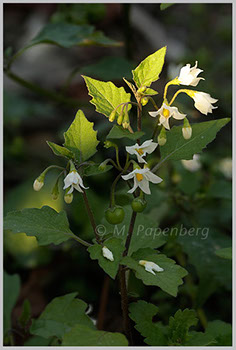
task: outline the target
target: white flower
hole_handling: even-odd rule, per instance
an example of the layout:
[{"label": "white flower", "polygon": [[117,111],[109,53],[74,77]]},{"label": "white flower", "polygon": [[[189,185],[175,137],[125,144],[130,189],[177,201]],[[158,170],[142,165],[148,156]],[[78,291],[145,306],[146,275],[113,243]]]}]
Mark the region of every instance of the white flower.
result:
[{"label": "white flower", "polygon": [[87,189],[89,188],[83,185],[83,182],[81,176],[76,172],[78,171],[73,170],[65,177],[64,182],[65,185],[64,185],[63,189],[65,189],[71,186],[70,190],[67,193],[67,195],[72,193],[74,189],[75,189],[80,192],[83,192],[82,188]]},{"label": "white flower", "polygon": [[194,154],[193,159],[191,160],[181,160],[183,167],[192,172],[194,172],[200,169],[201,167],[200,156],[198,154]]},{"label": "white flower", "polygon": [[105,245],[102,249],[103,256],[107,259],[111,261],[115,261],[114,260],[113,254]]},{"label": "white flower", "polygon": [[158,265],[153,262],[144,260],[140,260],[139,263],[142,266],[144,266],[146,271],[151,273],[155,275],[155,272],[153,271],[160,272],[164,271],[165,270]]},{"label": "white flower", "polygon": [[185,66],[181,68],[178,78],[179,83],[183,85],[187,85],[196,86],[199,82],[201,80],[205,80],[203,77],[197,78],[198,74],[204,71],[198,68],[197,67],[198,62],[196,61],[194,66],[191,68],[190,64],[188,64]]},{"label": "white flower", "polygon": [[226,158],[222,159],[219,163],[218,169],[220,170],[227,179],[231,179],[232,177],[232,159],[230,158]]},{"label": "white flower", "polygon": [[159,125],[163,125],[165,128],[169,130],[170,129],[169,122],[169,118],[173,116],[174,119],[181,120],[185,118],[186,116],[186,114],[182,114],[179,112],[177,107],[175,107],[167,106],[164,102],[161,107],[158,111],[153,112],[149,112],[149,114],[153,117],[155,117],[160,114]]},{"label": "white flower", "polygon": [[158,145],[159,144],[154,142],[151,140],[153,139],[145,141],[142,145],[139,146],[137,143],[133,146],[127,146],[126,149],[127,152],[132,155],[134,154],[137,156],[139,164],[140,163],[148,163],[142,158],[146,156],[146,153],[150,154],[151,153],[155,150]]},{"label": "white flower", "polygon": [[192,96],[191,96],[194,100],[194,106],[203,114],[207,115],[208,113],[212,113],[212,110],[218,107],[211,106],[213,105],[211,104],[214,103],[218,101],[218,100],[211,97],[210,94],[196,91],[192,92]]},{"label": "white flower", "polygon": [[122,177],[124,180],[128,180],[132,178],[134,179],[134,184],[133,188],[128,191],[128,193],[132,193],[139,187],[143,192],[147,194],[151,194],[149,186],[149,182],[155,183],[156,184],[161,182],[162,180],[161,178],[151,172],[149,168],[142,168],[144,169],[137,168],[127,175],[123,175]]}]

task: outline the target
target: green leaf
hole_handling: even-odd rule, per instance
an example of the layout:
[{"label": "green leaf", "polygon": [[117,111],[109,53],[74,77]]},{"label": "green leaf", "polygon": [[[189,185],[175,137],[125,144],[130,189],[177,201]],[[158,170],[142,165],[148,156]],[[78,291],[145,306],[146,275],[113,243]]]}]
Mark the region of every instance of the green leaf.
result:
[{"label": "green leaf", "polygon": [[64,146],[68,149],[73,153],[74,157],[79,163],[83,162],[93,156],[97,152],[96,148],[99,142],[97,139],[97,131],[94,131],[93,127],[94,123],[88,121],[85,116],[82,110],[78,110],[74,120],[67,131],[64,134],[65,141]]},{"label": "green leaf", "polygon": [[71,331],[64,335],[62,343],[62,346],[128,346],[128,342],[126,338],[123,334],[107,332],[103,331],[93,330],[85,326],[80,325],[76,325]]},{"label": "green leaf", "polygon": [[112,169],[114,167],[111,165],[107,165],[102,169],[100,168],[100,164],[92,164],[90,165],[84,169],[84,176],[90,176],[102,174]]},{"label": "green leaf", "polygon": [[[126,93],[125,89],[122,87],[118,88],[111,82],[105,82],[101,81],[85,76],[83,76],[89,92],[89,95],[93,98],[90,101],[90,103],[94,104],[96,108],[96,111],[104,115],[109,118],[111,113],[119,104],[129,102],[131,97],[130,93]],[[116,118],[118,116],[120,111],[121,113],[122,106],[117,108]],[[129,103],[128,110],[132,107]]]},{"label": "green leaf", "polygon": [[90,254],[91,259],[96,260],[98,260],[98,262],[100,266],[111,278],[115,279],[119,266],[119,262],[120,262],[122,258],[122,254],[124,250],[124,245],[122,240],[114,237],[111,238],[106,240],[103,244],[113,253],[114,261],[111,261],[105,258],[102,253],[102,247],[101,245],[97,243],[87,249]]},{"label": "green leaf", "polygon": [[167,345],[167,339],[166,335],[167,331],[165,326],[160,323],[153,323],[152,321],[153,317],[157,314],[158,308],[154,305],[143,300],[139,300],[138,302],[131,303],[129,306],[129,315],[132,320],[136,323],[135,327],[145,339],[144,340],[146,344],[151,345],[156,345],[154,346],[163,345],[161,346]]},{"label": "green leaf", "polygon": [[[231,262],[225,259],[222,259],[215,254],[216,249],[225,248],[229,247],[231,245],[231,241],[229,237],[219,232],[217,232],[216,228],[210,228],[206,226],[203,226],[198,233],[192,234],[182,234],[177,238],[177,242],[180,243],[184,251],[188,256],[189,263],[194,265],[200,280],[208,281],[208,285],[214,281],[217,282],[217,285],[222,285],[228,288],[231,286],[232,265]],[[201,253],[201,258],[199,258],[199,253]]]},{"label": "green leaf", "polygon": [[[131,257],[127,256],[122,259],[121,264],[126,266],[133,270],[137,278],[142,280],[145,285],[152,285],[160,287],[164,291],[173,296],[177,296],[178,286],[183,283],[182,278],[187,275],[187,271],[178,265],[176,265],[175,261],[166,257],[165,255],[159,254],[151,249],[147,248],[145,249],[139,249],[137,252],[133,253]],[[139,264],[139,260],[145,260],[153,262],[165,270],[162,272],[158,272],[154,275],[151,273],[146,271],[144,267]]]},{"label": "green leaf", "polygon": [[33,320],[30,330],[31,334],[47,338],[55,336],[61,339],[65,333],[69,332],[76,324],[83,325],[91,329],[95,328],[91,320],[85,313],[87,306],[85,302],[79,299],[75,299],[77,293],[71,293],[54,299],[48,304],[43,312],[37,320]]},{"label": "green leaf", "polygon": [[23,305],[23,309],[21,314],[18,320],[18,321],[22,328],[25,328],[27,325],[31,317],[31,307],[30,303],[28,299],[25,299]]},{"label": "green leaf", "polygon": [[56,144],[52,142],[48,141],[46,141],[49,146],[52,150],[54,154],[58,156],[62,156],[67,158],[69,159],[73,159],[74,157],[73,153],[71,151],[64,147]]},{"label": "green leaf", "polygon": [[197,324],[198,320],[196,317],[196,312],[193,310],[185,309],[184,311],[180,310],[179,310],[175,313],[174,317],[171,316],[169,320],[169,329],[168,333],[169,341],[168,340],[169,345],[175,345],[173,346],[184,344],[185,342],[188,338],[188,331],[191,326],[195,326]]},{"label": "green leaf", "polygon": [[193,331],[188,333],[188,340],[182,345],[187,346],[203,346],[216,345],[216,342],[214,338],[211,334],[199,332]]},{"label": "green leaf", "polygon": [[213,345],[220,346],[232,346],[232,325],[219,320],[214,320],[216,321],[209,322],[206,329],[206,334],[213,336],[216,342],[217,343]]},{"label": "green leaf", "polygon": [[199,153],[207,146],[207,144],[214,140],[218,131],[230,121],[230,117],[222,119],[205,122],[200,123],[192,124],[192,136],[189,140],[185,140],[182,135],[182,126],[173,126],[167,134],[167,141],[165,145],[160,148],[161,154],[161,161],[172,160],[180,160],[184,159],[187,160],[192,159],[194,154]]},{"label": "green leaf", "polygon": [[95,31],[85,39],[84,40],[81,44],[83,46],[89,46],[93,45],[104,46],[118,46],[116,47],[122,46],[122,42],[119,42],[108,37],[101,31]]},{"label": "green leaf", "polygon": [[58,212],[48,206],[44,206],[40,209],[34,208],[26,208],[20,211],[9,212],[5,218],[4,223],[4,228],[16,233],[20,233],[24,232],[29,236],[35,236],[37,239],[39,245],[47,245],[53,243],[57,245],[69,239],[74,237],[74,234],[70,231],[67,217],[65,211]]},{"label": "green leaf", "polygon": [[143,94],[144,95],[156,95],[159,93],[153,89],[149,88],[147,88]]},{"label": "green leaf", "polygon": [[131,71],[134,67],[133,63],[132,63],[123,57],[111,56],[103,58],[96,63],[83,67],[80,70],[83,74],[96,77],[96,78],[104,80],[113,80],[122,79],[124,75],[125,76],[129,78],[130,77],[131,79]]},{"label": "green leaf", "polygon": [[228,248],[217,249],[215,252],[216,255],[220,257],[225,259],[232,260],[232,247],[228,247]]},{"label": "green leaf", "polygon": [[18,275],[17,274],[11,275],[7,274],[4,270],[3,281],[3,300],[4,310],[3,315],[4,335],[5,335],[11,327],[11,314],[13,307],[14,307],[19,295],[20,289],[20,279]]},{"label": "green leaf", "polygon": [[152,54],[142,61],[136,69],[132,71],[133,77],[133,79],[138,87],[145,86],[150,87],[151,83],[159,79],[159,76],[162,70],[162,68],[164,64],[164,60],[166,52],[166,47],[164,47]]},{"label": "green leaf", "polygon": [[[129,255],[141,248],[158,248],[166,243],[167,237],[163,235],[161,231],[158,227],[158,223],[157,223],[148,216],[140,212],[137,216],[134,227],[128,254]],[[128,207],[124,207],[125,212],[125,216],[124,221],[120,224],[115,226],[107,223],[105,219],[102,222],[104,226],[106,231],[111,233],[118,238],[125,240],[127,236],[128,231],[131,217],[132,213],[130,206]]]},{"label": "green leaf", "polygon": [[123,127],[116,125],[114,125],[110,131],[106,138],[109,139],[114,139],[127,138],[131,140],[135,141],[143,136],[145,133],[141,131],[136,132],[132,133],[131,133],[126,129],[123,128]]},{"label": "green leaf", "polygon": [[27,340],[24,344],[24,346],[49,346],[51,342],[51,339],[46,339],[42,337],[37,336],[33,336],[28,339]]},{"label": "green leaf", "polygon": [[173,5],[175,4],[173,3],[162,3],[161,5],[160,3],[160,8],[162,11],[168,8]]}]

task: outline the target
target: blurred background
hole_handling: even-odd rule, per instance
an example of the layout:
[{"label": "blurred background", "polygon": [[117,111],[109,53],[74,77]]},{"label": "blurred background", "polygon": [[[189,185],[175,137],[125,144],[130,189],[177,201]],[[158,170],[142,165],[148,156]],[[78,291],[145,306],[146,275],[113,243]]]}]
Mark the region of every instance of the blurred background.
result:
[{"label": "blurred background", "polygon": [[[78,109],[82,109],[89,120],[94,122],[100,140],[104,141],[111,125],[105,117],[95,112],[95,107],[91,105],[82,74],[104,81],[112,80],[117,86],[123,86],[129,91],[122,78],[132,79],[131,71],[148,55],[167,45],[167,54],[164,68],[159,80],[151,86],[161,94],[154,99],[159,107],[165,82],[178,75],[180,67],[188,63],[193,66],[197,60],[205,80],[199,83],[198,90],[207,92],[219,101],[213,115],[203,116],[193,106],[192,100],[186,96],[178,96],[176,106],[188,114],[189,121],[196,122],[231,117],[232,105],[232,6],[228,4],[175,4],[163,10],[159,4],[114,4],[4,4],[4,212],[26,208],[48,205],[59,211],[65,209],[68,214],[72,231],[84,239],[91,240],[93,235],[80,195],[76,193],[71,206],[64,203],[62,190],[58,200],[54,201],[50,195],[57,173],[51,172],[42,190],[37,193],[32,190],[33,180],[50,164],[65,165],[63,159],[56,157],[46,144],[47,140],[62,144],[63,132],[67,130]],[[169,239],[162,251],[190,271],[190,276],[181,287],[177,299],[153,287],[146,287],[132,275],[130,285],[131,299],[143,298],[158,305],[162,322],[167,323],[169,318],[179,308],[196,308],[200,319],[198,330],[203,330],[208,320],[218,319],[231,323],[231,262],[217,256],[214,251],[231,245],[231,123],[228,123],[200,156],[197,167],[179,162],[172,162],[162,167],[158,175],[166,180],[157,188],[153,187],[153,195],[145,214],[162,227],[178,226],[181,222],[187,227],[192,225],[192,219],[201,227],[210,227],[209,236],[205,241],[198,237]],[[11,331],[16,345],[27,344],[29,336],[26,330],[22,330],[18,321],[25,300],[30,301],[32,318],[38,317],[52,298],[77,290],[80,298],[92,305],[91,317],[97,319],[101,294],[104,287],[104,274],[95,261],[91,262],[84,247],[70,241],[58,246],[38,247],[36,238],[4,231],[4,269],[9,274],[17,273],[20,277],[21,287],[12,315]],[[97,222],[101,222],[108,203],[110,185],[116,172],[111,171],[102,175],[86,178],[86,184],[91,188],[88,193]],[[103,326],[107,331],[123,331],[117,281],[110,283],[109,292]],[[154,125],[147,112],[154,109],[150,103],[144,107],[143,122],[144,130],[150,133]],[[104,149],[101,141],[94,159],[98,163],[114,155],[112,150]],[[132,198],[125,195],[126,189],[120,185],[118,199],[121,205],[129,205]],[[69,35],[62,29],[69,24],[79,33]],[[54,24],[53,40],[49,32],[50,24]],[[169,92],[174,93],[177,87],[170,87]],[[137,334],[138,343],[144,344]]]}]

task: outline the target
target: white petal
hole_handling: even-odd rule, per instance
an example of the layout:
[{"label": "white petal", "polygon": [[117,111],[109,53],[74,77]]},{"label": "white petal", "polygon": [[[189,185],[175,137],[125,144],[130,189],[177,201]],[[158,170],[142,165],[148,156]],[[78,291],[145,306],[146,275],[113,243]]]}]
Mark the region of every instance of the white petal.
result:
[{"label": "white petal", "polygon": [[138,182],[138,185],[143,192],[147,194],[151,194],[149,186],[149,182],[144,176],[143,180]]},{"label": "white petal", "polygon": [[134,179],[134,184],[133,188],[128,191],[128,193],[132,193],[136,190],[138,186],[138,182],[135,176]]},{"label": "white petal", "polygon": [[73,187],[79,192],[83,193],[83,191],[79,185],[80,184],[74,184]]},{"label": "white petal", "polygon": [[113,254],[105,245],[102,249],[103,256],[107,259],[111,261],[115,261],[114,260]]},{"label": "white petal", "polygon": [[74,176],[72,172],[70,173],[65,177],[64,182],[65,185],[64,185],[63,189],[65,189],[72,185]]},{"label": "white petal", "polygon": [[158,145],[158,143],[152,142],[150,145],[145,148],[145,151],[149,154],[150,154],[155,150]]},{"label": "white petal", "polygon": [[138,147],[142,149],[147,147],[151,145],[152,143],[152,139],[148,140],[144,141],[146,142],[142,142],[144,143],[140,146]]},{"label": "white petal", "polygon": [[135,154],[135,149],[139,147],[139,146],[140,145],[136,144],[133,146],[126,146],[126,150],[129,154],[133,155],[131,154]]},{"label": "white petal", "polygon": [[155,272],[153,271],[151,266],[147,264],[145,266],[145,270],[148,272],[153,273],[151,274],[155,275]]},{"label": "white petal", "polygon": [[153,264],[152,266],[153,270],[154,270],[158,272],[161,272],[165,270],[158,265],[154,263]]},{"label": "white petal", "polygon": [[155,112],[148,112],[150,116],[154,117],[158,117],[156,116],[160,113],[157,111],[153,111]]},{"label": "white petal", "polygon": [[186,116],[186,114],[182,114],[179,112],[177,107],[172,107],[173,109],[173,118],[177,120],[181,120],[185,118]]},{"label": "white petal", "polygon": [[[74,188],[71,184],[71,186],[70,190],[65,194],[71,194],[73,192]],[[63,187],[63,189],[64,189],[64,188]]]},{"label": "white petal", "polygon": [[162,116],[160,118],[160,124],[162,124],[165,128],[169,130],[170,129],[169,122],[169,118],[164,118],[166,117]]},{"label": "white petal", "polygon": [[155,184],[157,184],[163,181],[162,179],[150,171],[144,175],[149,181]]},{"label": "white petal", "polygon": [[134,171],[130,172],[130,173],[126,175],[122,175],[121,177],[125,180],[128,180],[134,177],[135,176],[135,172]]}]

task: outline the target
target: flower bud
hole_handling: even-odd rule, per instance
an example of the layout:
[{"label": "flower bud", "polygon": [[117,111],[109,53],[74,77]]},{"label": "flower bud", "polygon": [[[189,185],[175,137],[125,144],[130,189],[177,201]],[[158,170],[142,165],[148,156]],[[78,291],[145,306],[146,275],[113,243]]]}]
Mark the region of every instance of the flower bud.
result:
[{"label": "flower bud", "polygon": [[141,103],[143,107],[144,106],[149,102],[149,98],[148,97],[144,97],[141,99]]},{"label": "flower bud", "polygon": [[162,127],[160,134],[158,136],[158,143],[160,146],[164,146],[165,145],[167,140],[166,136],[166,132],[165,127]]},{"label": "flower bud", "polygon": [[123,120],[123,114],[120,114],[118,118],[117,119],[117,124],[120,125],[122,124]]},{"label": "flower bud", "polygon": [[43,178],[39,176],[37,179],[36,178],[33,184],[33,189],[36,191],[40,191],[41,189],[44,185],[44,179],[41,179]]},{"label": "flower bud", "polygon": [[72,203],[73,199],[73,193],[69,194],[67,192],[64,196],[64,201],[68,204]]},{"label": "flower bud", "polygon": [[147,87],[145,86],[141,86],[138,90],[137,92],[141,94],[142,94],[146,91]]},{"label": "flower bud", "polygon": [[113,110],[109,117],[109,121],[112,122],[115,120],[116,116],[116,112],[117,111]]},{"label": "flower bud", "polygon": [[185,116],[184,120],[184,124],[182,129],[182,133],[184,138],[185,139],[187,140],[191,138],[192,134],[192,129],[187,118]]},{"label": "flower bud", "polygon": [[110,158],[105,160],[99,165],[98,169],[100,170],[103,171],[106,169],[107,165],[107,164],[110,160]]},{"label": "flower bud", "polygon": [[112,147],[117,148],[117,145],[114,143],[108,140],[107,139],[104,143],[104,147],[107,148],[107,149]]},{"label": "flower bud", "polygon": [[58,182],[59,179],[58,179],[55,184],[53,188],[51,193],[53,200],[57,200],[59,195],[59,189],[58,184],[59,180]]},{"label": "flower bud", "polygon": [[122,125],[124,129],[127,129],[130,125],[130,123],[128,113],[126,113],[124,117]]}]

